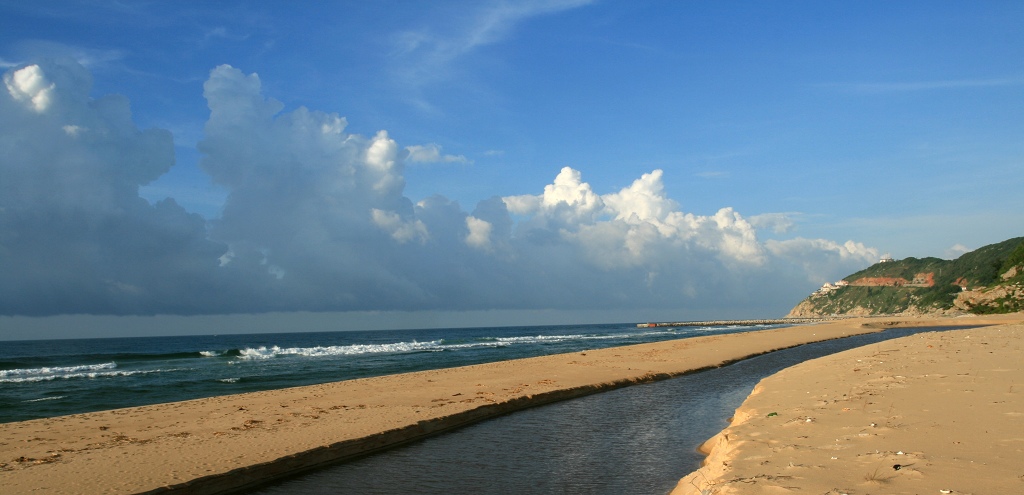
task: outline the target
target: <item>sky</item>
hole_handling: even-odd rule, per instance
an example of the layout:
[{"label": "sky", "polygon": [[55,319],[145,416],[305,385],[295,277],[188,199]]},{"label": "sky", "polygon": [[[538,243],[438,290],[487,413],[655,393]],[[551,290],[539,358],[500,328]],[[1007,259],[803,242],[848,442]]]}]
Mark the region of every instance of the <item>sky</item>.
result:
[{"label": "sky", "polygon": [[978,247],[1022,235],[1024,213],[1024,2],[726,2],[618,1],[129,2],[101,1],[0,2],[0,339],[215,332],[678,320],[782,316],[816,287],[871,265],[882,255],[953,258]]}]

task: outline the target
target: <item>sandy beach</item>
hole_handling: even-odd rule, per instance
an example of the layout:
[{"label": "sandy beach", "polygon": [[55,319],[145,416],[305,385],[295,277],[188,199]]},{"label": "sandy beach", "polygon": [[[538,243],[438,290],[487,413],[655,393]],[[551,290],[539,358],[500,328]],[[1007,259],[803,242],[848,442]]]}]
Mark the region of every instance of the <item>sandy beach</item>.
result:
[{"label": "sandy beach", "polygon": [[[805,343],[876,331],[887,325],[968,325],[1019,322],[1024,318],[889,319],[856,319],[748,333],[704,337],[405,374],[12,423],[0,424],[0,484],[6,493],[218,493],[246,487],[528,407],[717,366],[749,356]],[[771,406],[779,411],[769,418],[790,427],[794,416],[802,419],[800,426],[824,430],[828,423],[815,408],[830,400],[845,414],[858,407],[866,422],[877,424],[867,433],[891,438],[909,423],[910,406],[895,406],[871,394],[900,390],[891,385],[915,382],[917,374],[871,362],[853,371],[837,368],[810,374],[825,383],[853,380],[840,392],[816,390],[802,398],[814,398],[806,413],[798,407]],[[1001,355],[1020,351],[1004,337],[1022,332],[1020,325],[992,328],[969,339],[948,336],[926,348],[931,354],[914,357],[921,360],[963,360],[971,376],[948,370],[934,386],[958,388],[947,380],[975,380],[979,384],[970,391],[979,411],[986,402],[1001,401],[1020,412],[1013,383],[987,385],[997,377],[1020,378],[1020,364]],[[722,493],[738,484],[715,481],[731,479],[736,442],[725,442],[730,448],[718,448],[719,438],[706,468],[679,483],[684,490],[693,476]],[[904,477],[933,469],[925,466],[936,454],[901,443],[898,462],[908,467],[895,473]],[[989,422],[994,432],[1021,431],[1015,415],[999,414]],[[744,426],[744,410],[754,410],[751,401],[778,395],[764,392],[753,395],[723,438],[734,438],[731,430]],[[967,353],[959,343],[967,340],[998,354]],[[1004,443],[1018,456],[1023,443],[1003,434]],[[890,492],[889,472],[878,470],[879,486]],[[873,388],[855,388],[869,376],[879,383]],[[947,431],[938,418],[927,423],[935,431]],[[850,379],[830,377],[832,373],[859,373]],[[774,390],[767,380],[758,390]],[[886,343],[884,349],[898,349],[897,345]],[[841,404],[842,392],[851,396]]]},{"label": "sandy beach", "polygon": [[921,334],[863,347],[802,363],[762,380],[734,416],[729,427],[700,447],[709,456],[701,469],[683,478],[672,494],[806,493],[823,494],[995,494],[1024,493],[1024,364],[1021,351],[1024,340],[1024,315],[1018,314],[995,318],[1006,324],[965,330]]}]

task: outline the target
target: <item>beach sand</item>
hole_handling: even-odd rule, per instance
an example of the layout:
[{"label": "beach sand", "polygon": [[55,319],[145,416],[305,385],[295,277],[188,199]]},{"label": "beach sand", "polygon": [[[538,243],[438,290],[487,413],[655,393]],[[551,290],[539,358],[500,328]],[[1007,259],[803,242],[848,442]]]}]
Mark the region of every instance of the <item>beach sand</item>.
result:
[{"label": "beach sand", "polygon": [[[748,333],[704,337],[405,374],[12,423],[0,424],[0,486],[4,493],[216,493],[243,488],[341,460],[382,449],[523,408],[720,365],[749,356],[799,344],[876,331],[891,321],[876,319],[856,319]],[[1001,319],[964,318],[947,320],[914,319],[905,325],[982,324]],[[902,418],[910,404],[886,413],[896,418],[871,419],[884,428],[899,430],[885,422],[907,423]],[[980,362],[967,377],[981,381],[996,373]],[[852,403],[866,414],[883,406],[873,404]],[[925,468],[923,462],[898,473],[903,476]],[[788,422],[795,410],[780,409]],[[962,379],[957,373],[943,372],[951,379]],[[823,420],[806,426],[822,426]],[[863,371],[882,368],[865,366]]]},{"label": "beach sand", "polygon": [[681,480],[672,495],[711,494],[778,494],[791,493],[826,494],[1024,494],[1024,314],[1002,316],[1003,325],[946,332],[925,333],[866,346],[802,363],[762,380],[735,414],[729,427],[700,447],[708,456],[703,467]]}]

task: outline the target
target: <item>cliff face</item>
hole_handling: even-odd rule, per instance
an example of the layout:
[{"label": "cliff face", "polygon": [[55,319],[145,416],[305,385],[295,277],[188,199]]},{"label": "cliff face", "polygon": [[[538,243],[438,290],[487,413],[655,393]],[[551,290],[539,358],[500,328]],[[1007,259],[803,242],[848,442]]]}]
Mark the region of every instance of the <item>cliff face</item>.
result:
[{"label": "cliff face", "polygon": [[854,306],[842,312],[834,311],[832,312],[824,311],[813,301],[808,299],[801,302],[788,313],[784,318],[816,318],[835,315],[852,316],[870,316],[875,314],[871,309],[860,306]]},{"label": "cliff face", "polygon": [[880,286],[903,287],[932,287],[936,284],[934,279],[935,275],[933,272],[924,272],[915,274],[911,281],[901,277],[861,277],[849,283],[849,285],[856,286],[872,286],[876,287]]},{"label": "cliff face", "polygon": [[[965,312],[1005,312],[1024,311],[1024,284],[1016,283],[1017,284],[998,285],[991,288],[983,288],[961,292],[953,302],[953,310]],[[988,309],[991,311],[979,311],[979,309]],[[996,309],[1004,309],[1007,311],[1000,311]]]},{"label": "cliff face", "polygon": [[787,317],[815,317],[836,315],[863,316],[885,314],[898,314],[909,315],[975,313],[980,314],[1024,311],[1024,236],[980,248],[953,260],[907,258],[903,260],[881,262],[818,290],[791,310]]}]

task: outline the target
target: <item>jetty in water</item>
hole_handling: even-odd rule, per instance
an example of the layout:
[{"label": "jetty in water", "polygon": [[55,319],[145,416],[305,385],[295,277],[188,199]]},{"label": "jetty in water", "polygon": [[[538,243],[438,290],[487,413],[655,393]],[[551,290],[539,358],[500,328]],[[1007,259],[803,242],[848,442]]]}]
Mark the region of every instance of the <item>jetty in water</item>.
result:
[{"label": "jetty in water", "polygon": [[708,326],[741,326],[764,325],[793,325],[837,320],[847,318],[844,316],[835,316],[831,317],[795,318],[765,319],[729,320],[694,321],[682,322],[661,322],[655,323],[651,322],[636,324],[639,328],[662,327],[685,327]]}]

